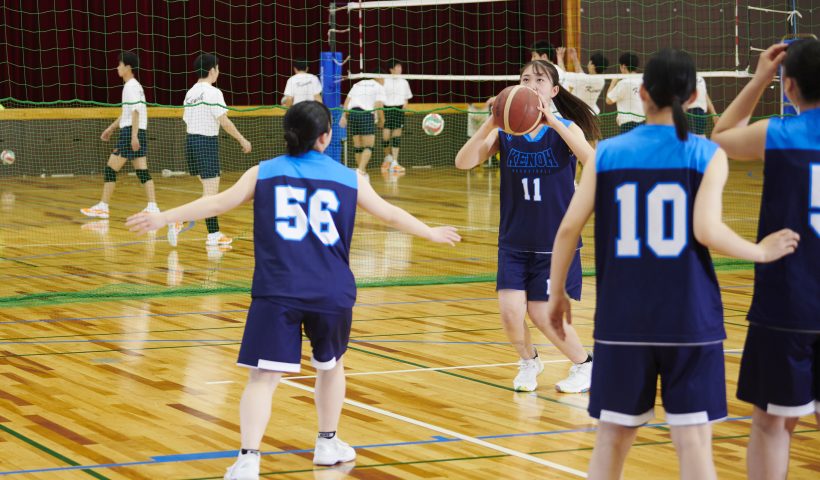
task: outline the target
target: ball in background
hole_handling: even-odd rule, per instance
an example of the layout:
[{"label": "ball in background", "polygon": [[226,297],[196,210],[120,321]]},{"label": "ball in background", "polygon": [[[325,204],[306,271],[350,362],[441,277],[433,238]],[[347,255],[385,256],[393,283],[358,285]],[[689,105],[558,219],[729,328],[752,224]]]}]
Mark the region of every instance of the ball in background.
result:
[{"label": "ball in background", "polygon": [[423,118],[422,123],[422,128],[424,132],[428,135],[432,136],[436,136],[442,133],[444,126],[444,121],[440,114],[434,113],[430,113]]},{"label": "ball in background", "polygon": [[9,150],[3,150],[0,154],[0,162],[1,160],[4,165],[9,165],[13,164],[16,158],[15,154],[13,151]]},{"label": "ball in background", "polygon": [[516,85],[505,88],[498,94],[492,107],[492,114],[496,125],[506,133],[514,135],[523,135],[532,131],[541,123],[542,114],[539,109],[542,100],[536,91],[523,85]]}]

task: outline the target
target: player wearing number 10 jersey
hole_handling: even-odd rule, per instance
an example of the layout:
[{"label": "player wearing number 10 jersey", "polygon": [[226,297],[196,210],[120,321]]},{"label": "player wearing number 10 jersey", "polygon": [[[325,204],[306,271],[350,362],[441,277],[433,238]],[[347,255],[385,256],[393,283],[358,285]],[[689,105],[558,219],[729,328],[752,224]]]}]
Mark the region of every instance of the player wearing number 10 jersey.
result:
[{"label": "player wearing number 10 jersey", "polygon": [[288,154],[266,161],[248,170],[235,185],[219,194],[206,197],[160,214],[140,214],[130,217],[127,223],[134,231],[150,231],[166,224],[216,216],[254,198],[254,217],[255,269],[251,303],[237,363],[250,369],[250,376],[240,403],[241,449],[236,462],[223,477],[229,480],[258,478],[260,461],[259,447],[271,412],[271,397],[283,373],[300,371],[303,327],[312,348],[311,364],[317,369],[316,394],[319,428],[313,462],[321,466],[354,460],[355,450],[335,436],[346,390],[342,360],[350,333],[356,289],[349,265],[349,251],[357,204],[390,226],[435,242],[453,244],[461,239],[452,227],[429,227],[405,211],[384,201],[364,178],[323,154],[332,139],[330,111],[320,102],[306,101],[289,108],[283,121]]},{"label": "player wearing number 10 jersey", "polygon": [[681,466],[681,479],[716,479],[711,453],[711,424],[727,415],[722,341],[725,337],[719,289],[707,247],[732,255],[758,261],[770,261],[794,250],[795,232],[779,232],[759,245],[744,241],[721,221],[721,196],[727,173],[727,156],[715,143],[688,133],[684,108],[695,99],[696,72],[692,58],[683,51],[662,50],[647,65],[640,94],[647,117],[647,124],[599,144],[595,160],[584,169],[582,180],[556,236],[551,274],[554,291],[548,309],[551,323],[559,332],[569,307],[563,287],[575,245],[586,220],[595,211],[597,298],[594,335],[595,342],[589,414],[601,420],[590,466],[590,478],[618,478],[637,427],[653,419],[658,376],[663,404]]}]

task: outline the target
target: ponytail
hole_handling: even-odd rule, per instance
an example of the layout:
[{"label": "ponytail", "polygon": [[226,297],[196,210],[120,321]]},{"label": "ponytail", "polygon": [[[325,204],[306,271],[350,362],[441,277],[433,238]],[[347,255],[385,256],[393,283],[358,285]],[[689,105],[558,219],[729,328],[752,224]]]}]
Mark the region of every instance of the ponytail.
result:
[{"label": "ponytail", "polygon": [[680,99],[675,95],[672,100],[672,109],[673,117],[677,138],[682,141],[688,140],[688,122],[682,107]]},{"label": "ponytail", "polygon": [[592,109],[582,100],[571,93],[559,84],[558,94],[553,99],[553,103],[562,117],[573,121],[580,127],[587,139],[592,140],[597,140],[602,137],[597,118]]},{"label": "ponytail", "polygon": [[284,135],[288,156],[300,156],[312,150],[319,136],[330,131],[331,127],[331,113],[324,104],[314,101],[304,101],[297,104],[288,109],[283,121]]}]

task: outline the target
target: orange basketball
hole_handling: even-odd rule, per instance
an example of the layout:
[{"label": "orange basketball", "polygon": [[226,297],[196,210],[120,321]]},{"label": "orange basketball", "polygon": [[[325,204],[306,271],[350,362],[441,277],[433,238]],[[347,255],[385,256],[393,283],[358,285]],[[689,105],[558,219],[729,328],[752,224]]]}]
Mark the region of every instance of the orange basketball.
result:
[{"label": "orange basketball", "polygon": [[535,129],[540,123],[542,119],[542,114],[539,108],[541,100],[538,94],[531,88],[521,85],[516,85],[505,88],[498,94],[492,108],[492,112],[496,125],[505,132],[514,135],[523,135]]}]

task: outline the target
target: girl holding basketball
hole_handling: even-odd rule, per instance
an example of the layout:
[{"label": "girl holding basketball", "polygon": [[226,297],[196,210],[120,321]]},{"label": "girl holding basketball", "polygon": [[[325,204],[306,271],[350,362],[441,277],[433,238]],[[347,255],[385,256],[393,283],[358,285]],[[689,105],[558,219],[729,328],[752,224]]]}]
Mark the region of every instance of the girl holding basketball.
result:
[{"label": "girl holding basketball", "polygon": [[[515,391],[534,391],[537,387],[537,377],[544,369],[534,347],[525,318],[528,313],[530,318],[556,347],[573,362],[569,376],[555,385],[558,391],[569,393],[585,392],[589,389],[592,361],[574,330],[568,326],[566,338],[559,338],[546,320],[546,308],[550,290],[549,272],[553,239],[575,189],[576,162],[585,163],[594,158],[594,151],[587,141],[601,136],[593,113],[586,104],[558,84],[558,72],[553,65],[542,60],[534,60],[525,65],[521,71],[520,84],[534,89],[540,97],[542,121],[531,133],[518,136],[505,133],[497,127],[492,114],[457,154],[455,164],[458,169],[472,169],[500,151],[501,172],[499,241],[497,287],[502,324],[509,340],[520,356],[519,371],[513,382]],[[572,272],[568,278],[566,288],[574,299],[581,299],[580,241],[575,251]],[[563,118],[551,114],[554,106]],[[522,113],[510,110],[507,116]]]},{"label": "girl holding basketball", "polygon": [[582,230],[594,209],[597,292],[594,333],[596,366],[593,372],[588,413],[600,421],[589,469],[589,479],[619,479],[638,427],[653,419],[658,379],[660,375],[662,402],[680,463],[681,479],[716,479],[711,447],[711,423],[727,417],[723,348],[725,336],[720,291],[708,249],[756,262],[770,262],[795,251],[797,234],[783,229],[754,244],[741,238],[721,221],[722,193],[728,171],[726,154],[713,142],[688,132],[685,109],[695,99],[696,75],[693,59],[683,51],[666,49],[654,56],[647,65],[639,93],[647,119],[646,124],[599,144],[594,161],[587,163],[578,189],[556,235],[552,261],[553,294],[549,302],[549,320],[562,338],[571,317],[564,281],[573,269],[574,252]]}]

